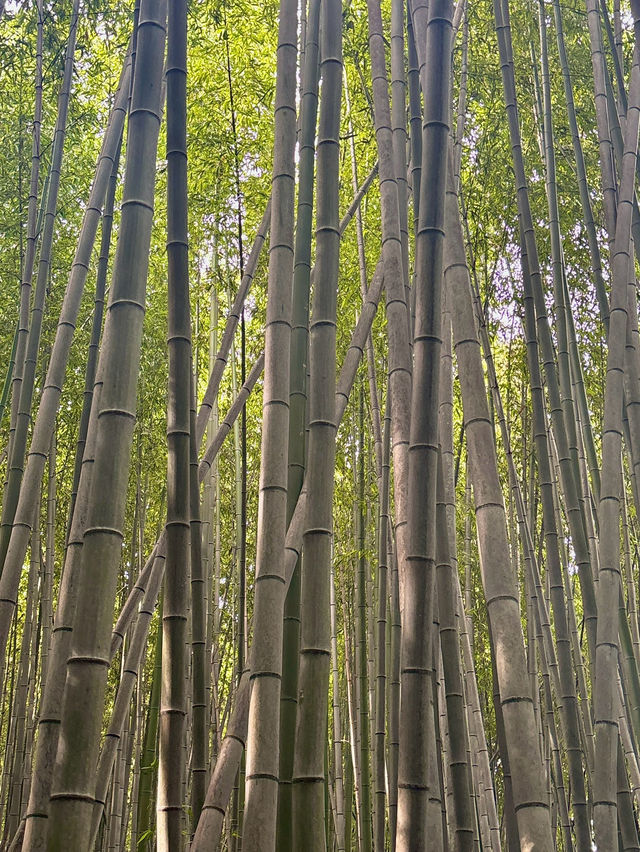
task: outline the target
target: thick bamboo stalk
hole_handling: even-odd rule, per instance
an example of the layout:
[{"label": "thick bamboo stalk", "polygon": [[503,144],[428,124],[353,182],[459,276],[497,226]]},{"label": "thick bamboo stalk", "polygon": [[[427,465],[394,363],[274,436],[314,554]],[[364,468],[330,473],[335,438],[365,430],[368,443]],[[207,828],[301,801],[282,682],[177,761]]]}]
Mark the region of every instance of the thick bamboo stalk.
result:
[{"label": "thick bamboo stalk", "polygon": [[535,726],[533,705],[528,683],[516,580],[509,552],[504,505],[498,472],[495,446],[485,391],[479,341],[474,317],[462,233],[455,195],[449,183],[447,199],[446,275],[452,298],[452,317],[455,349],[461,385],[470,469],[474,490],[482,575],[492,636],[493,653],[497,655],[497,667],[506,734],[509,747],[516,802],[529,805],[517,810],[522,842],[540,843],[542,848],[552,848],[551,829]]},{"label": "thick bamboo stalk", "polygon": [[[136,65],[131,107],[121,222],[101,358],[103,384],[96,427],[96,454],[92,489],[89,498],[71,651],[65,689],[50,814],[49,849],[82,849],[91,819],[93,790],[105,691],[112,622],[135,413],[136,396],[153,207],[156,156],[161,104],[161,79],[164,57],[166,7],[163,0],[143,0],[140,9]],[[124,382],[122,369],[126,369],[129,380]]]},{"label": "thick bamboo stalk", "polygon": [[[319,74],[320,1],[313,0],[309,4],[305,34],[302,90],[300,102],[299,171],[296,228],[294,254],[289,398],[290,402],[287,499],[287,523],[300,493],[305,471],[307,444],[306,436],[308,395],[307,388],[307,371],[309,367],[309,314],[316,144]],[[296,722],[298,707],[298,681],[299,677],[301,565],[295,571],[285,602],[283,633],[283,671],[280,726],[281,747],[279,771],[278,824],[277,847],[284,852],[293,849],[293,782],[296,740]]]},{"label": "thick bamboo stalk", "polygon": [[281,559],[286,533],[287,449],[285,437],[288,433],[291,318],[295,166],[294,160],[296,123],[297,7],[295,0],[281,0],[280,6],[275,109],[275,137],[273,173],[267,316],[265,335],[265,386],[263,396],[260,487],[253,620],[254,638],[251,661],[252,676],[247,747],[246,797],[243,843],[244,852],[275,849],[276,835],[279,749],[279,706],[281,687],[283,614],[285,594]]},{"label": "thick bamboo stalk", "polygon": [[95,425],[102,384],[99,377],[93,392],[94,404],[92,408],[78,491],[79,501],[73,516],[65,557],[51,641],[50,653],[42,696],[34,762],[34,782],[31,787],[29,802],[26,814],[23,848],[27,850],[45,849],[47,840],[49,801],[60,726],[61,707],[65,683],[67,661],[69,654],[76,600],[78,575],[80,566],[88,500],[93,471],[95,447]]},{"label": "thick bamboo stalk", "polygon": [[419,720],[429,719],[434,698],[432,664],[434,655],[432,626],[435,594],[435,541],[438,440],[438,403],[440,366],[445,190],[449,133],[451,48],[453,3],[431,1],[427,24],[423,86],[428,95],[425,99],[422,140],[422,166],[419,226],[416,241],[414,365],[408,474],[408,495],[407,556],[404,568],[405,587],[402,633],[401,703],[397,848],[402,851],[425,847],[434,834],[434,827],[429,820],[429,801],[435,794],[429,788],[430,762],[435,756],[429,737],[429,724],[421,724]]},{"label": "thick bamboo stalk", "polygon": [[[640,70],[637,64],[639,47],[636,43],[636,61],[633,66],[617,210],[612,262],[613,270],[610,304],[604,424],[602,442],[602,487],[599,511],[600,529],[600,569],[598,577],[598,625],[595,664],[594,710],[596,745],[594,784],[594,827],[596,845],[605,852],[614,848],[616,821],[617,737],[617,719],[612,706],[618,658],[618,625],[617,608],[620,591],[620,500],[619,487],[621,472],[622,409],[626,331],[628,316],[627,286],[630,262],[631,223],[640,113]],[[637,26],[640,6],[634,3],[633,10]]]},{"label": "thick bamboo stalk", "polygon": [[[129,88],[130,60],[126,58],[119,88],[110,116],[96,170],[96,174],[86,210],[73,264],[71,270],[32,436],[25,473],[21,485],[0,581],[0,658],[4,658],[4,647],[16,604],[19,581],[31,531],[34,509],[41,484],[59,405],[74,332],[103,203],[114,164],[117,160],[124,121]],[[93,377],[88,375],[87,379],[93,388]]]},{"label": "thick bamboo stalk", "polygon": [[299,689],[301,697],[298,710],[293,778],[293,847],[322,851],[326,848],[328,827],[325,823],[325,756],[326,752],[330,655],[330,577],[335,450],[336,318],[340,243],[339,220],[339,148],[342,78],[342,0],[324,0],[321,11],[321,57],[322,100],[320,106],[317,151],[317,178],[316,267],[309,341],[310,382],[309,387],[308,487],[306,529],[304,537],[304,559],[301,565],[301,621]]}]

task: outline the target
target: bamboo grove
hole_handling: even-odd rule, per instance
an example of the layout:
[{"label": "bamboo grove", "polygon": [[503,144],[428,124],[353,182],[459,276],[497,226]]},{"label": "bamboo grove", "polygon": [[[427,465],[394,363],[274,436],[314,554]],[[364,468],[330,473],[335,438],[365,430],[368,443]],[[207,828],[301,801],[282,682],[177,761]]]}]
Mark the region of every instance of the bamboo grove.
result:
[{"label": "bamboo grove", "polygon": [[0,780],[0,848],[9,852],[206,852],[640,851],[640,201],[640,0],[134,0],[0,0]]}]

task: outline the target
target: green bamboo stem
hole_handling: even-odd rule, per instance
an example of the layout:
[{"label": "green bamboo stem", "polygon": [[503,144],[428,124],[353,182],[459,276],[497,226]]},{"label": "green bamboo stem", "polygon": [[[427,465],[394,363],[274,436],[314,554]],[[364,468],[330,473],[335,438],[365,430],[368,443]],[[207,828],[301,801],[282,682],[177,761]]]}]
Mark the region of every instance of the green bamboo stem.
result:
[{"label": "green bamboo stem", "polygon": [[47,675],[42,694],[34,763],[34,781],[31,788],[25,823],[25,832],[23,844],[25,851],[45,848],[47,840],[49,805],[55,758],[58,742],[67,661],[69,656],[77,591],[77,581],[81,560],[88,499],[91,485],[95,456],[95,425],[103,381],[98,375],[93,394],[93,402],[78,491],[79,502],[74,512],[66,548],[47,666]]},{"label": "green bamboo stem", "polygon": [[[78,20],[79,0],[74,0],[65,55],[64,73],[58,99],[58,110],[54,135],[47,203],[41,239],[35,290],[31,307],[30,326],[24,350],[24,370],[21,381],[15,428],[11,441],[7,485],[3,494],[2,517],[0,523],[0,568],[3,574],[7,552],[21,489],[35,383],[35,376],[41,336],[45,299],[50,267],[54,228],[71,89]],[[45,453],[50,437],[48,433],[45,445]]]},{"label": "green bamboo stem", "polygon": [[[50,814],[49,850],[83,848],[91,819],[96,765],[104,701],[109,651],[133,433],[152,218],[157,145],[160,117],[166,10],[164,3],[145,0],[141,3],[135,77],[133,86],[121,221],[101,358],[103,384],[96,426],[96,449],[93,483],[89,498],[71,651],[67,667],[69,675],[65,686]],[[120,366],[127,365],[131,381],[122,383]]]},{"label": "green bamboo stem", "polygon": [[374,849],[378,852],[383,852],[385,845],[386,811],[386,740],[387,646],[386,642],[387,634],[388,581],[389,531],[390,520],[389,499],[390,451],[390,433],[389,400],[387,396],[382,452],[382,467],[380,481],[378,547],[377,608],[376,624],[375,699],[374,774],[374,792],[376,803],[374,830]]},{"label": "green bamboo stem", "polygon": [[[117,759],[117,752],[121,747],[134,688],[140,677],[140,667],[145,653],[148,634],[159,593],[163,574],[159,569],[149,584],[139,610],[138,619],[131,635],[123,662],[121,676],[115,698],[106,736],[97,765],[96,776],[95,806],[93,811],[90,847],[95,840],[102,816],[112,772]],[[157,557],[159,562],[165,563],[164,557]]]},{"label": "green bamboo stem", "polygon": [[554,437],[557,443],[560,462],[562,490],[564,494],[573,544],[576,554],[582,591],[590,650],[595,649],[595,635],[597,618],[592,573],[583,516],[579,502],[576,475],[571,457],[558,378],[555,368],[553,346],[542,285],[538,253],[521,146],[510,28],[508,3],[496,0],[494,7],[495,22],[502,65],[504,94],[516,180],[516,193],[522,240],[526,248],[527,269],[523,268],[523,278],[530,282],[535,305],[536,327],[544,369],[544,374],[549,396],[549,407]]},{"label": "green bamboo stem", "polygon": [[159,716],[161,678],[162,640],[162,616],[163,606],[161,598],[158,608],[158,617],[153,656],[153,665],[151,686],[142,748],[138,805],[137,810],[137,825],[136,844],[140,852],[151,852],[154,845],[153,819],[155,782],[157,774],[157,736]]},{"label": "green bamboo stem", "polygon": [[[24,370],[24,364],[29,328],[31,292],[36,250],[36,242],[39,231],[38,222],[38,188],[41,154],[42,97],[43,91],[43,27],[44,17],[42,0],[38,0],[35,5],[37,21],[35,80],[35,97],[32,136],[31,174],[28,201],[26,248],[21,278],[20,295],[20,306],[17,326],[14,357],[15,361],[11,381],[11,412],[9,446],[10,457],[14,438]],[[6,386],[3,395],[3,412],[6,402]],[[44,203],[45,192],[43,187],[42,199]]]},{"label": "green bamboo stem", "polygon": [[7,372],[3,386],[2,394],[0,398],[0,423],[3,421],[6,405],[12,385],[12,382],[16,360],[19,324],[17,322],[12,345]]},{"label": "green bamboo stem", "polygon": [[190,541],[192,626],[191,649],[192,693],[191,725],[192,735],[191,782],[191,830],[195,831],[206,793],[209,758],[208,752],[209,738],[208,728],[209,712],[207,681],[206,637],[207,633],[207,574],[203,558],[203,539],[200,509],[199,469],[195,435],[196,422],[195,403],[195,390],[192,382],[191,388],[190,413]]},{"label": "green bamboo stem", "polygon": [[[4,659],[4,650],[10,622],[15,610],[19,582],[32,524],[34,509],[41,484],[59,405],[74,332],[103,203],[112,171],[117,160],[125,114],[129,83],[130,63],[127,58],[124,65],[118,93],[113,106],[96,169],[96,173],[67,286],[41,399],[34,425],[24,476],[21,481],[16,502],[12,528],[7,528],[9,537],[0,582],[0,659]],[[93,385],[95,374],[90,350],[87,368],[87,384]],[[99,334],[100,308],[99,304],[94,315],[94,337]],[[91,395],[85,394],[85,412],[82,427],[87,423]],[[109,217],[103,229],[106,238],[110,231]],[[99,290],[104,286],[104,279],[100,275]],[[29,372],[25,372],[25,394]],[[19,452],[19,438],[16,437],[16,451]],[[103,299],[97,291],[96,301]],[[8,483],[7,491],[14,487]],[[103,268],[106,274],[106,257]]]},{"label": "green bamboo stem", "polygon": [[340,683],[338,663],[337,622],[337,612],[334,565],[332,561],[331,568],[330,603],[331,633],[331,677],[332,695],[333,753],[335,796],[335,824],[336,844],[338,852],[344,852],[345,848],[346,817],[345,808],[346,795],[345,791],[346,781],[343,777],[343,752],[342,729],[340,706]]},{"label": "green bamboo stem", "polygon": [[371,793],[369,708],[367,650],[368,646],[366,589],[368,566],[366,551],[365,468],[364,395],[362,384],[360,384],[358,415],[358,443],[357,460],[353,470],[356,476],[355,534],[357,554],[356,597],[356,661],[358,740],[359,749],[358,772],[353,775],[358,778],[360,795],[359,822],[359,839],[361,852],[372,852],[372,806]]}]

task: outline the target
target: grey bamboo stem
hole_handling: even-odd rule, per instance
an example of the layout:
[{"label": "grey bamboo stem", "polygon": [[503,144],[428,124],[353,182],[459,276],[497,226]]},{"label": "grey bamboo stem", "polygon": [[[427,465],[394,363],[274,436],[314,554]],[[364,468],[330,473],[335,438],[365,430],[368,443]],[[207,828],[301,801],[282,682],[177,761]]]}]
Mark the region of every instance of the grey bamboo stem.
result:
[{"label": "grey bamboo stem", "polygon": [[286,535],[287,437],[288,432],[291,322],[295,169],[297,37],[297,1],[280,0],[275,109],[275,138],[273,172],[267,315],[265,334],[265,384],[263,402],[260,485],[253,620],[254,638],[251,661],[252,688],[250,697],[247,748],[245,817],[243,831],[243,849],[247,852],[275,849],[276,834],[279,750],[279,707],[281,687],[283,615],[285,592],[281,558]]}]

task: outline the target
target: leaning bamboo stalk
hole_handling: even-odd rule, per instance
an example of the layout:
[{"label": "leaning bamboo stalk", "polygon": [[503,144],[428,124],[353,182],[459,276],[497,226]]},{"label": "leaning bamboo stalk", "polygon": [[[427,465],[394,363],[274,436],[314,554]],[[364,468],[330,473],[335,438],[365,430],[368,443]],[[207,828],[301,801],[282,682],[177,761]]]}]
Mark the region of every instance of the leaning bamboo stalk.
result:
[{"label": "leaning bamboo stalk", "polygon": [[[542,398],[542,382],[539,369],[531,295],[525,288],[526,340],[531,381],[531,394],[533,402],[533,428],[539,474],[543,519],[548,589],[554,615],[555,645],[552,635],[547,601],[543,593],[539,569],[525,507],[512,456],[509,435],[485,326],[481,323],[481,338],[509,467],[509,477],[514,495],[524,553],[527,580],[532,584],[534,601],[533,613],[540,626],[540,655],[560,708],[563,738],[566,750],[573,796],[574,818],[579,846],[591,843],[583,770],[578,709],[561,566],[554,494],[554,481],[552,477],[546,423]],[[555,722],[547,724],[553,741]],[[476,297],[476,311],[481,311]]]},{"label": "leaning bamboo stalk", "polygon": [[112,238],[115,198],[117,186],[121,147],[121,142],[113,162],[106,193],[101,223],[101,238],[97,269],[94,299],[94,306],[90,341],[88,346],[82,409],[78,430],[70,505],[68,513],[69,534],[74,512],[87,437],[88,428],[91,411],[105,304],[109,262]]},{"label": "leaning bamboo stalk", "polygon": [[522,239],[526,249],[526,271],[522,254],[522,274],[530,279],[535,304],[537,333],[543,362],[545,380],[548,388],[550,417],[560,459],[561,484],[567,506],[567,514],[580,577],[590,651],[594,648],[597,616],[592,572],[583,516],[579,502],[576,475],[571,459],[558,379],[554,364],[553,344],[542,285],[540,265],[521,144],[508,3],[503,0],[494,0],[494,16],[501,60],[504,95],[515,175],[516,196]]},{"label": "leaning bamboo stalk", "polygon": [[[161,84],[164,56],[166,5],[143,0],[140,10],[135,76],[132,96],[120,231],[113,272],[110,302],[100,360],[104,372],[100,408],[96,424],[96,455],[82,554],[82,570],[78,587],[71,652],[68,663],[50,815],[49,848],[82,849],[91,819],[93,790],[108,666],[108,657],[132,442],[153,207],[157,145],[161,105]],[[122,369],[125,365],[131,380],[122,382]]]},{"label": "leaning bamboo stalk", "polygon": [[586,0],[587,21],[590,41],[594,86],[594,99],[599,148],[599,159],[603,205],[610,250],[613,246],[616,217],[616,184],[613,171],[613,148],[610,136],[605,77],[607,72],[600,25],[600,17],[598,0]]},{"label": "leaning bamboo stalk", "polygon": [[[14,333],[7,371],[2,389],[2,393],[0,397],[0,423],[2,422],[10,392],[13,378],[16,359],[19,320],[14,332]],[[3,456],[8,456],[10,449],[8,444],[3,451]]]},{"label": "leaning bamboo stalk", "polygon": [[198,443],[198,451],[205,432],[207,423],[215,404],[221,379],[226,366],[231,346],[240,318],[243,306],[255,275],[260,255],[270,226],[272,204],[269,198],[249,256],[247,260],[243,277],[227,317],[225,328],[221,338],[219,348],[211,369],[209,379],[205,393],[199,407],[196,428],[196,435]]},{"label": "leaning bamboo stalk", "polygon": [[564,35],[561,7],[559,0],[553,0],[555,29],[569,125],[573,149],[580,200],[583,213],[583,220],[587,235],[592,268],[602,321],[606,324],[608,320],[608,301],[603,277],[600,247],[597,235],[586,172],[583,150],[577,121],[573,89]]},{"label": "leaning bamboo stalk", "polygon": [[[556,523],[545,405],[536,331],[536,314],[530,276],[524,276],[524,321],[533,414],[533,433],[540,485],[546,558],[554,620],[561,684],[557,697],[560,702],[572,790],[577,843],[580,848],[587,847],[591,841],[579,732],[577,704],[558,543],[559,530]],[[552,244],[554,295],[558,298],[558,290],[563,290],[563,298],[557,301],[558,325],[563,325],[564,333],[560,332],[558,357],[563,359],[564,366],[559,372],[565,425],[571,419],[574,429],[567,428],[571,444],[576,442],[575,418],[572,399],[568,394],[569,373],[561,248],[555,180],[555,161],[548,147],[552,131],[548,69],[546,58],[546,33],[542,10],[540,16],[545,104],[545,152],[549,163],[547,186]],[[548,663],[554,646],[549,642]],[[571,462],[577,462],[577,446],[575,452]]]},{"label": "leaning bamboo stalk", "polygon": [[97,765],[95,800],[90,838],[93,841],[97,835],[99,824],[105,804],[108,787],[118,750],[122,739],[135,684],[139,678],[140,666],[145,652],[148,633],[163,577],[164,557],[159,555],[156,559],[163,566],[154,573],[139,609],[138,618],[128,646],[106,736]]},{"label": "leaning bamboo stalk", "polygon": [[407,86],[405,75],[404,46],[404,30],[405,4],[400,0],[393,0],[391,7],[391,22],[390,45],[392,144],[395,176],[397,188],[399,216],[399,222],[406,304],[410,305],[409,270],[408,189],[407,174],[407,161],[406,94]]},{"label": "leaning bamboo stalk", "polygon": [[[612,261],[613,271],[611,292],[602,445],[602,487],[599,511],[600,525],[600,569],[598,579],[598,625],[595,664],[594,711],[596,743],[596,756],[594,780],[594,819],[595,841],[598,847],[606,852],[613,849],[616,831],[616,799],[617,721],[615,717],[613,695],[618,655],[618,602],[620,591],[620,502],[619,487],[621,472],[622,409],[626,331],[628,316],[627,286],[630,262],[631,223],[640,113],[640,72],[637,61],[639,47],[636,42],[636,61],[633,66],[621,173]],[[637,26],[640,4],[632,3]]]},{"label": "leaning bamboo stalk", "polygon": [[23,378],[25,354],[29,330],[29,313],[34,263],[36,251],[38,207],[38,188],[41,153],[41,139],[43,76],[43,1],[39,0],[35,4],[37,20],[35,82],[35,96],[32,137],[31,172],[28,202],[26,248],[20,283],[20,308],[13,349],[13,369],[9,371],[3,397],[2,411],[6,402],[6,392],[11,385],[11,416],[8,451],[10,457],[12,450]]},{"label": "leaning bamboo stalk", "polygon": [[8,806],[4,829],[4,837],[5,843],[14,836],[20,821],[20,807],[23,776],[29,679],[35,677],[31,655],[32,635],[36,632],[35,625],[40,552],[39,516],[34,528],[29,566],[25,613],[18,664],[16,688],[12,704],[11,721],[13,746],[12,751],[12,759],[8,768]]},{"label": "leaning bamboo stalk", "polygon": [[506,520],[488,405],[483,386],[484,380],[479,341],[474,316],[456,195],[449,183],[447,198],[446,278],[452,297],[452,316],[455,348],[461,385],[471,475],[474,487],[482,577],[493,636],[492,651],[498,655],[501,699],[504,704],[504,715],[515,786],[516,801],[531,804],[518,810],[522,839],[542,843],[541,848],[552,848],[550,818],[545,802],[544,784],[535,728],[532,698],[528,687],[517,589],[508,547]]},{"label": "leaning bamboo stalk", "polygon": [[[380,414],[380,405],[378,396],[376,375],[375,356],[371,335],[369,335],[366,342],[367,354],[367,367],[371,413],[374,441],[374,449],[376,460],[376,471],[379,478],[381,473],[382,437]],[[360,207],[355,211],[356,225],[356,235],[361,296],[365,296],[367,288],[367,274],[362,212]],[[345,100],[349,117],[349,128],[352,184],[354,193],[358,194],[358,177],[356,153],[355,135],[351,119],[351,107],[348,88],[346,84],[347,78],[345,73]]]},{"label": "leaning bamboo stalk", "polygon": [[[238,395],[229,409],[213,438],[207,447],[198,467],[198,482],[202,483],[214,464],[221,446],[231,430],[247,399],[261,374],[264,367],[264,352],[258,357]],[[109,657],[112,661],[122,642],[140,601],[144,596],[154,569],[156,556],[163,555],[166,544],[166,534],[164,530],[156,542],[123,607],[113,628]]]},{"label": "leaning bamboo stalk", "polygon": [[453,162],[453,174],[455,187],[459,190],[464,129],[465,125],[468,88],[468,61],[469,39],[468,4],[467,0],[463,0],[463,37],[460,78],[457,109]]},{"label": "leaning bamboo stalk", "polygon": [[[0,568],[3,572],[21,486],[35,384],[35,376],[41,336],[45,299],[51,263],[53,236],[71,89],[78,20],[79,0],[74,0],[65,55],[64,72],[58,99],[58,107],[50,168],[49,189],[41,239],[35,290],[31,310],[30,326],[25,350],[24,365],[15,430],[12,440],[8,469],[8,482],[3,494],[2,516],[0,524]],[[48,449],[49,434],[47,436],[44,452]]]},{"label": "leaning bamboo stalk", "polygon": [[76,324],[108,182],[118,153],[126,112],[131,64],[128,56],[124,64],[118,91],[113,105],[96,168],[96,172],[68,282],[32,437],[3,569],[0,578],[0,659],[4,654],[4,647],[11,619],[15,610],[19,580],[32,526],[33,511],[42,479],[57,414]]},{"label": "leaning bamboo stalk", "polygon": [[50,794],[60,726],[61,707],[65,682],[67,660],[69,655],[77,590],[77,581],[82,551],[82,538],[86,522],[87,506],[93,470],[95,446],[95,427],[102,383],[99,377],[93,392],[94,399],[88,429],[88,435],[78,489],[78,503],[74,512],[67,544],[51,640],[46,679],[42,693],[34,762],[33,780],[25,820],[24,851],[46,848]]},{"label": "leaning bamboo stalk", "polygon": [[46,528],[46,547],[41,590],[41,619],[42,625],[40,687],[40,698],[46,682],[53,620],[52,607],[52,597],[55,555],[55,529],[57,498],[57,453],[56,434],[54,429],[51,441],[48,457],[47,517]]},{"label": "leaning bamboo stalk", "polygon": [[539,2],[539,25],[540,33],[543,106],[543,137],[544,143],[545,181],[547,195],[551,249],[551,259],[557,352],[557,365],[560,389],[560,396],[568,442],[568,447],[577,486],[579,482],[576,415],[573,401],[568,336],[568,306],[565,296],[565,272],[560,221],[554,140],[554,129],[547,38],[546,10],[543,2]]}]

